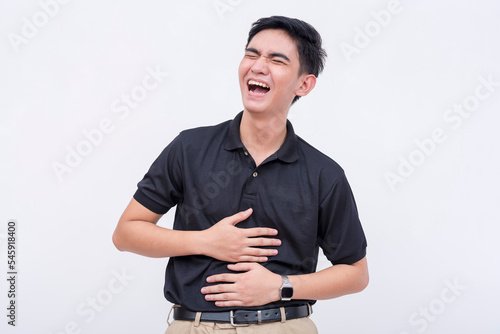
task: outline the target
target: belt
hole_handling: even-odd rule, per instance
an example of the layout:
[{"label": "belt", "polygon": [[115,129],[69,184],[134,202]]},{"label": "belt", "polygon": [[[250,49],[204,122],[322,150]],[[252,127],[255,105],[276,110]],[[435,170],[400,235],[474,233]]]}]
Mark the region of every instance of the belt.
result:
[{"label": "belt", "polygon": [[[234,326],[247,326],[251,324],[258,324],[272,322],[282,321],[281,312],[280,308],[269,308],[271,309],[253,310],[235,310],[220,312],[201,312],[201,316],[200,321],[205,322],[226,323],[230,323]],[[295,319],[309,316],[312,312],[311,306],[307,304],[305,305],[284,307],[285,320]],[[174,320],[181,320],[194,321],[198,312],[194,312],[180,306],[175,306],[173,312],[173,316]]]}]

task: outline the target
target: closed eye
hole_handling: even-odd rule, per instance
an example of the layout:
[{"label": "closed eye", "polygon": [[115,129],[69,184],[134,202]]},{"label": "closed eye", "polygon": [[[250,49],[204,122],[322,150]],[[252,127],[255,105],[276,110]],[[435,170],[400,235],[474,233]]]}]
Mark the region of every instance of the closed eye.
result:
[{"label": "closed eye", "polygon": [[286,64],[290,62],[290,60],[285,54],[278,52],[273,52],[266,56],[261,55],[261,54],[257,49],[253,48],[247,48],[246,50],[245,57],[248,59],[255,60],[262,56],[273,63],[279,65],[288,65]]}]

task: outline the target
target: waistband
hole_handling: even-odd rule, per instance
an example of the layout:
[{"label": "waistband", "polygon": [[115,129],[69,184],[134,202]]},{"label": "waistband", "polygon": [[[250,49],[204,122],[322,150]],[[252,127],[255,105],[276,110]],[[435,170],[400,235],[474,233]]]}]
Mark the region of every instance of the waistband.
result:
[{"label": "waistband", "polygon": [[[312,312],[312,307],[308,304],[303,305],[283,307],[279,308],[275,308],[248,310],[235,310],[218,312],[197,312],[191,311],[183,307],[176,305],[173,309],[173,316],[174,320],[196,321],[222,323],[229,323],[236,327],[241,326],[247,326],[251,324],[257,324],[290,320],[309,316]],[[197,313],[201,313],[201,316],[197,319]]]}]

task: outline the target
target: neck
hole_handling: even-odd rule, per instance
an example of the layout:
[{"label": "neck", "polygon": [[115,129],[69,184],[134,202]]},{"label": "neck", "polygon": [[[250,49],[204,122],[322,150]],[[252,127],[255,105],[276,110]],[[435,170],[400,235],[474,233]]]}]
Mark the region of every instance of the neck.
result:
[{"label": "neck", "polygon": [[268,115],[251,113],[246,110],[243,113],[240,128],[240,137],[243,143],[258,165],[269,156],[276,152],[280,148],[284,141],[286,136],[286,115],[276,114]]}]

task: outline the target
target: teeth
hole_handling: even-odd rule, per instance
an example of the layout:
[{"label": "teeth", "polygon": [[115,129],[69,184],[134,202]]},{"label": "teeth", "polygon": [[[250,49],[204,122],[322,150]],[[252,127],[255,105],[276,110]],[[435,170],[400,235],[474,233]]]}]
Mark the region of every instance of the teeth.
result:
[{"label": "teeth", "polygon": [[268,88],[269,89],[270,87],[264,83],[258,82],[253,80],[249,80],[248,83],[250,85],[256,85],[260,86],[264,88]]}]

